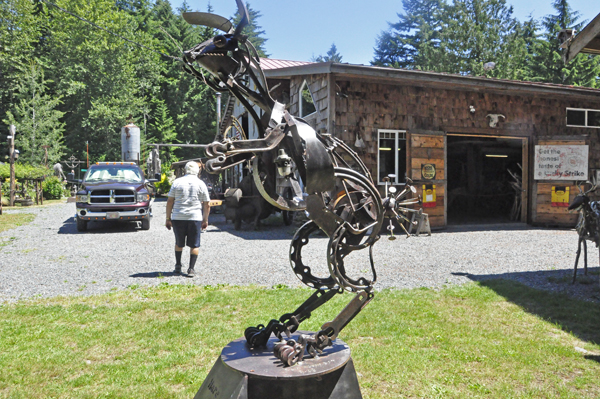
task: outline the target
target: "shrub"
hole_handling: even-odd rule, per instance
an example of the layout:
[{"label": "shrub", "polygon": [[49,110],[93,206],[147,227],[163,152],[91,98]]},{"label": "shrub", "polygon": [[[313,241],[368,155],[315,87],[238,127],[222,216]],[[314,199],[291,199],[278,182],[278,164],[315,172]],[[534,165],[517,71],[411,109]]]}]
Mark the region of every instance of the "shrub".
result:
[{"label": "shrub", "polygon": [[61,199],[64,191],[64,187],[62,181],[56,176],[51,176],[47,178],[42,182],[43,197],[46,199]]},{"label": "shrub", "polygon": [[158,194],[165,195],[169,192],[173,181],[175,180],[175,177],[172,171],[168,171],[167,173],[162,173],[160,182],[155,183],[155,185],[157,189]]}]

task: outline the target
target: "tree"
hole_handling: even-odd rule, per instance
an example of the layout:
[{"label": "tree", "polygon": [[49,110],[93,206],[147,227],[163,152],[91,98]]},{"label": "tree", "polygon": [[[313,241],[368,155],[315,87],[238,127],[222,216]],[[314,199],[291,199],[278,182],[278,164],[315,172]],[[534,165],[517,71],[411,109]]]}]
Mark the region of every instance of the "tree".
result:
[{"label": "tree", "polygon": [[[47,9],[51,23],[46,41],[48,49],[44,62],[50,67],[47,73],[54,82],[54,91],[64,96],[60,110],[66,113],[63,119],[66,125],[65,142],[76,157],[83,157],[85,153],[85,142],[89,141],[91,158],[97,160],[120,160],[120,132],[129,114],[139,118],[148,94],[152,93],[156,74],[156,66],[161,59],[158,54],[144,50],[105,31],[96,28],[53,7]],[[118,9],[112,0],[56,0],[59,6],[121,36],[152,46],[152,41],[139,27],[137,21],[127,12]]]},{"label": "tree", "polygon": [[[159,98],[163,100],[167,107],[169,116],[174,121],[177,141],[194,144],[208,144],[214,135],[216,120],[216,103],[214,94],[209,87],[192,76],[182,72],[180,63],[164,63],[159,84],[160,90]],[[188,49],[214,36],[216,32],[211,28],[190,25],[182,19],[181,13],[189,10],[186,2],[178,10],[178,15],[173,12],[169,3],[163,0],[158,0],[155,5],[152,12],[155,23],[163,27],[168,34],[159,29],[155,29],[155,38],[162,43],[172,53],[180,51],[178,45],[183,49]],[[177,157],[187,159],[201,157],[201,150],[183,147],[176,150]],[[155,105],[160,103],[154,100],[150,119],[155,118],[161,112]],[[206,12],[212,12],[210,4]],[[171,143],[176,141],[166,141]]]},{"label": "tree", "polygon": [[[155,109],[155,116],[152,123],[151,122],[148,131],[148,140],[157,143],[175,143],[177,139],[177,134],[173,120],[169,114],[167,106],[163,100],[159,99],[154,101]],[[163,164],[165,167],[169,167],[171,163],[177,161],[177,158],[173,156],[173,148],[167,148]]]},{"label": "tree", "polygon": [[7,111],[7,118],[3,123],[15,125],[18,132],[15,143],[21,154],[20,159],[35,165],[52,164],[59,161],[64,152],[63,137],[64,125],[60,120],[65,114],[55,109],[60,103],[60,97],[47,95],[47,84],[42,67],[32,60],[22,75],[17,86],[17,93],[16,97],[18,101],[11,110]]},{"label": "tree", "polygon": [[[255,10],[250,7],[250,3],[246,2],[246,6],[249,17],[248,25],[243,29],[242,34],[247,36],[249,41],[251,42],[256,49],[259,56],[265,58],[269,56],[266,52],[265,44],[268,39],[264,38],[265,31],[258,25],[257,21],[262,15],[260,12]],[[241,20],[241,16],[237,13],[233,18],[233,25],[237,26]]]},{"label": "tree", "polygon": [[388,66],[399,68],[414,68],[419,64],[418,57],[421,51],[421,46],[426,43],[435,45],[440,27],[443,11],[446,5],[445,0],[402,0],[404,14],[397,14],[400,20],[396,23],[388,23],[389,29],[383,32],[377,37],[374,58],[371,65]]},{"label": "tree", "polygon": [[328,51],[325,56],[319,55],[318,57],[314,57],[310,60],[313,62],[327,62],[340,63],[342,62],[342,58],[341,54],[338,53],[337,48],[334,43],[333,43]]},{"label": "tree", "polygon": [[[525,58],[526,51],[525,42],[521,35],[522,27],[518,21],[512,17],[513,9],[507,6],[505,0],[454,0],[452,4],[445,8],[438,36],[439,42],[429,43],[423,43],[419,48],[420,53],[416,59],[417,67],[422,69],[462,74],[481,75],[510,79],[519,79],[520,68]],[[494,69],[486,71],[483,65],[492,62],[496,65]]]},{"label": "tree", "polygon": [[14,101],[14,93],[18,83],[19,77],[27,67],[28,60],[35,58],[35,50],[40,38],[40,31],[43,25],[39,13],[39,7],[33,2],[29,0],[13,0],[9,1],[0,1],[0,120],[5,119],[8,108]]},{"label": "tree", "polygon": [[585,21],[579,22],[579,12],[573,11],[566,0],[555,0],[553,6],[557,13],[553,15],[548,15],[542,19],[542,26],[545,31],[536,43],[535,50],[530,66],[532,80],[546,82],[580,86],[599,87],[600,59],[591,55],[580,54],[568,65],[564,64],[560,51],[557,37],[560,30],[570,28],[580,31],[585,26]]}]

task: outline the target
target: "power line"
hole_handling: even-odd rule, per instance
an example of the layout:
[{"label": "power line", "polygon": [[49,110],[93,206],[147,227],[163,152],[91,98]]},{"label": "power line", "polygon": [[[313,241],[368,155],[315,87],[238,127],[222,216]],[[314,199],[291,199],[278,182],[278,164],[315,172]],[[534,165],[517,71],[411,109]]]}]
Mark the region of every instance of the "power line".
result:
[{"label": "power line", "polygon": [[41,0],[45,3],[56,8],[61,11],[90,25],[96,28],[104,31],[112,35],[135,45],[159,54],[162,56],[167,57],[174,60],[182,62],[182,58],[178,57],[174,57],[151,48],[126,38],[120,35],[98,25],[92,22],[69,11],[64,9],[57,5],[47,0]]}]

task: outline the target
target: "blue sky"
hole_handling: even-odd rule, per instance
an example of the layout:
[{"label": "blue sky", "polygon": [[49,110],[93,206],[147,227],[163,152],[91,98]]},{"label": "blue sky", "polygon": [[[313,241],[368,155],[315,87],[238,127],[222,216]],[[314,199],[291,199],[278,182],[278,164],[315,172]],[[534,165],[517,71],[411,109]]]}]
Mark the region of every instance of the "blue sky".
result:
[{"label": "blue sky", "polygon": [[[355,64],[369,64],[373,57],[376,36],[388,27],[387,22],[397,22],[397,13],[402,11],[401,0],[353,0],[345,2],[330,0],[305,0],[299,1],[249,0],[250,6],[261,13],[258,23],[265,30],[266,44],[266,51],[271,58],[302,61],[309,61],[313,56],[324,55],[334,42],[344,62]],[[513,6],[515,17],[522,21],[526,20],[530,15],[537,19],[553,13],[552,0],[507,0],[508,4]],[[600,12],[600,4],[593,5],[594,0],[569,0],[572,9],[580,12],[582,19],[590,21]],[[235,0],[210,0],[214,13],[230,18],[237,10]],[[188,0],[189,7],[196,11],[206,11],[209,0]],[[171,0],[173,7],[178,7],[183,3],[179,0]]]}]

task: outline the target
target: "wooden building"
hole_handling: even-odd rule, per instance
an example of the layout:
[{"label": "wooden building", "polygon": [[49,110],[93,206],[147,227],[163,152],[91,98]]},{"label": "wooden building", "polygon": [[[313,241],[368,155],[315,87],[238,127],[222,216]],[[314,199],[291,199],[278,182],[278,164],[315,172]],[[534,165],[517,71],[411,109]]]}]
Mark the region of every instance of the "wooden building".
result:
[{"label": "wooden building", "polygon": [[308,63],[288,64],[273,60],[261,60],[273,97],[286,104],[292,114],[301,116],[319,131],[327,131],[351,145],[365,161],[378,185],[383,188],[383,177],[395,173],[397,186],[403,184],[405,174],[416,183],[433,228],[442,228],[450,224],[524,222],[535,225],[573,226],[578,215],[567,212],[565,205],[579,192],[575,181],[589,179],[600,167],[600,90],[587,88],[378,67],[330,63]]}]

